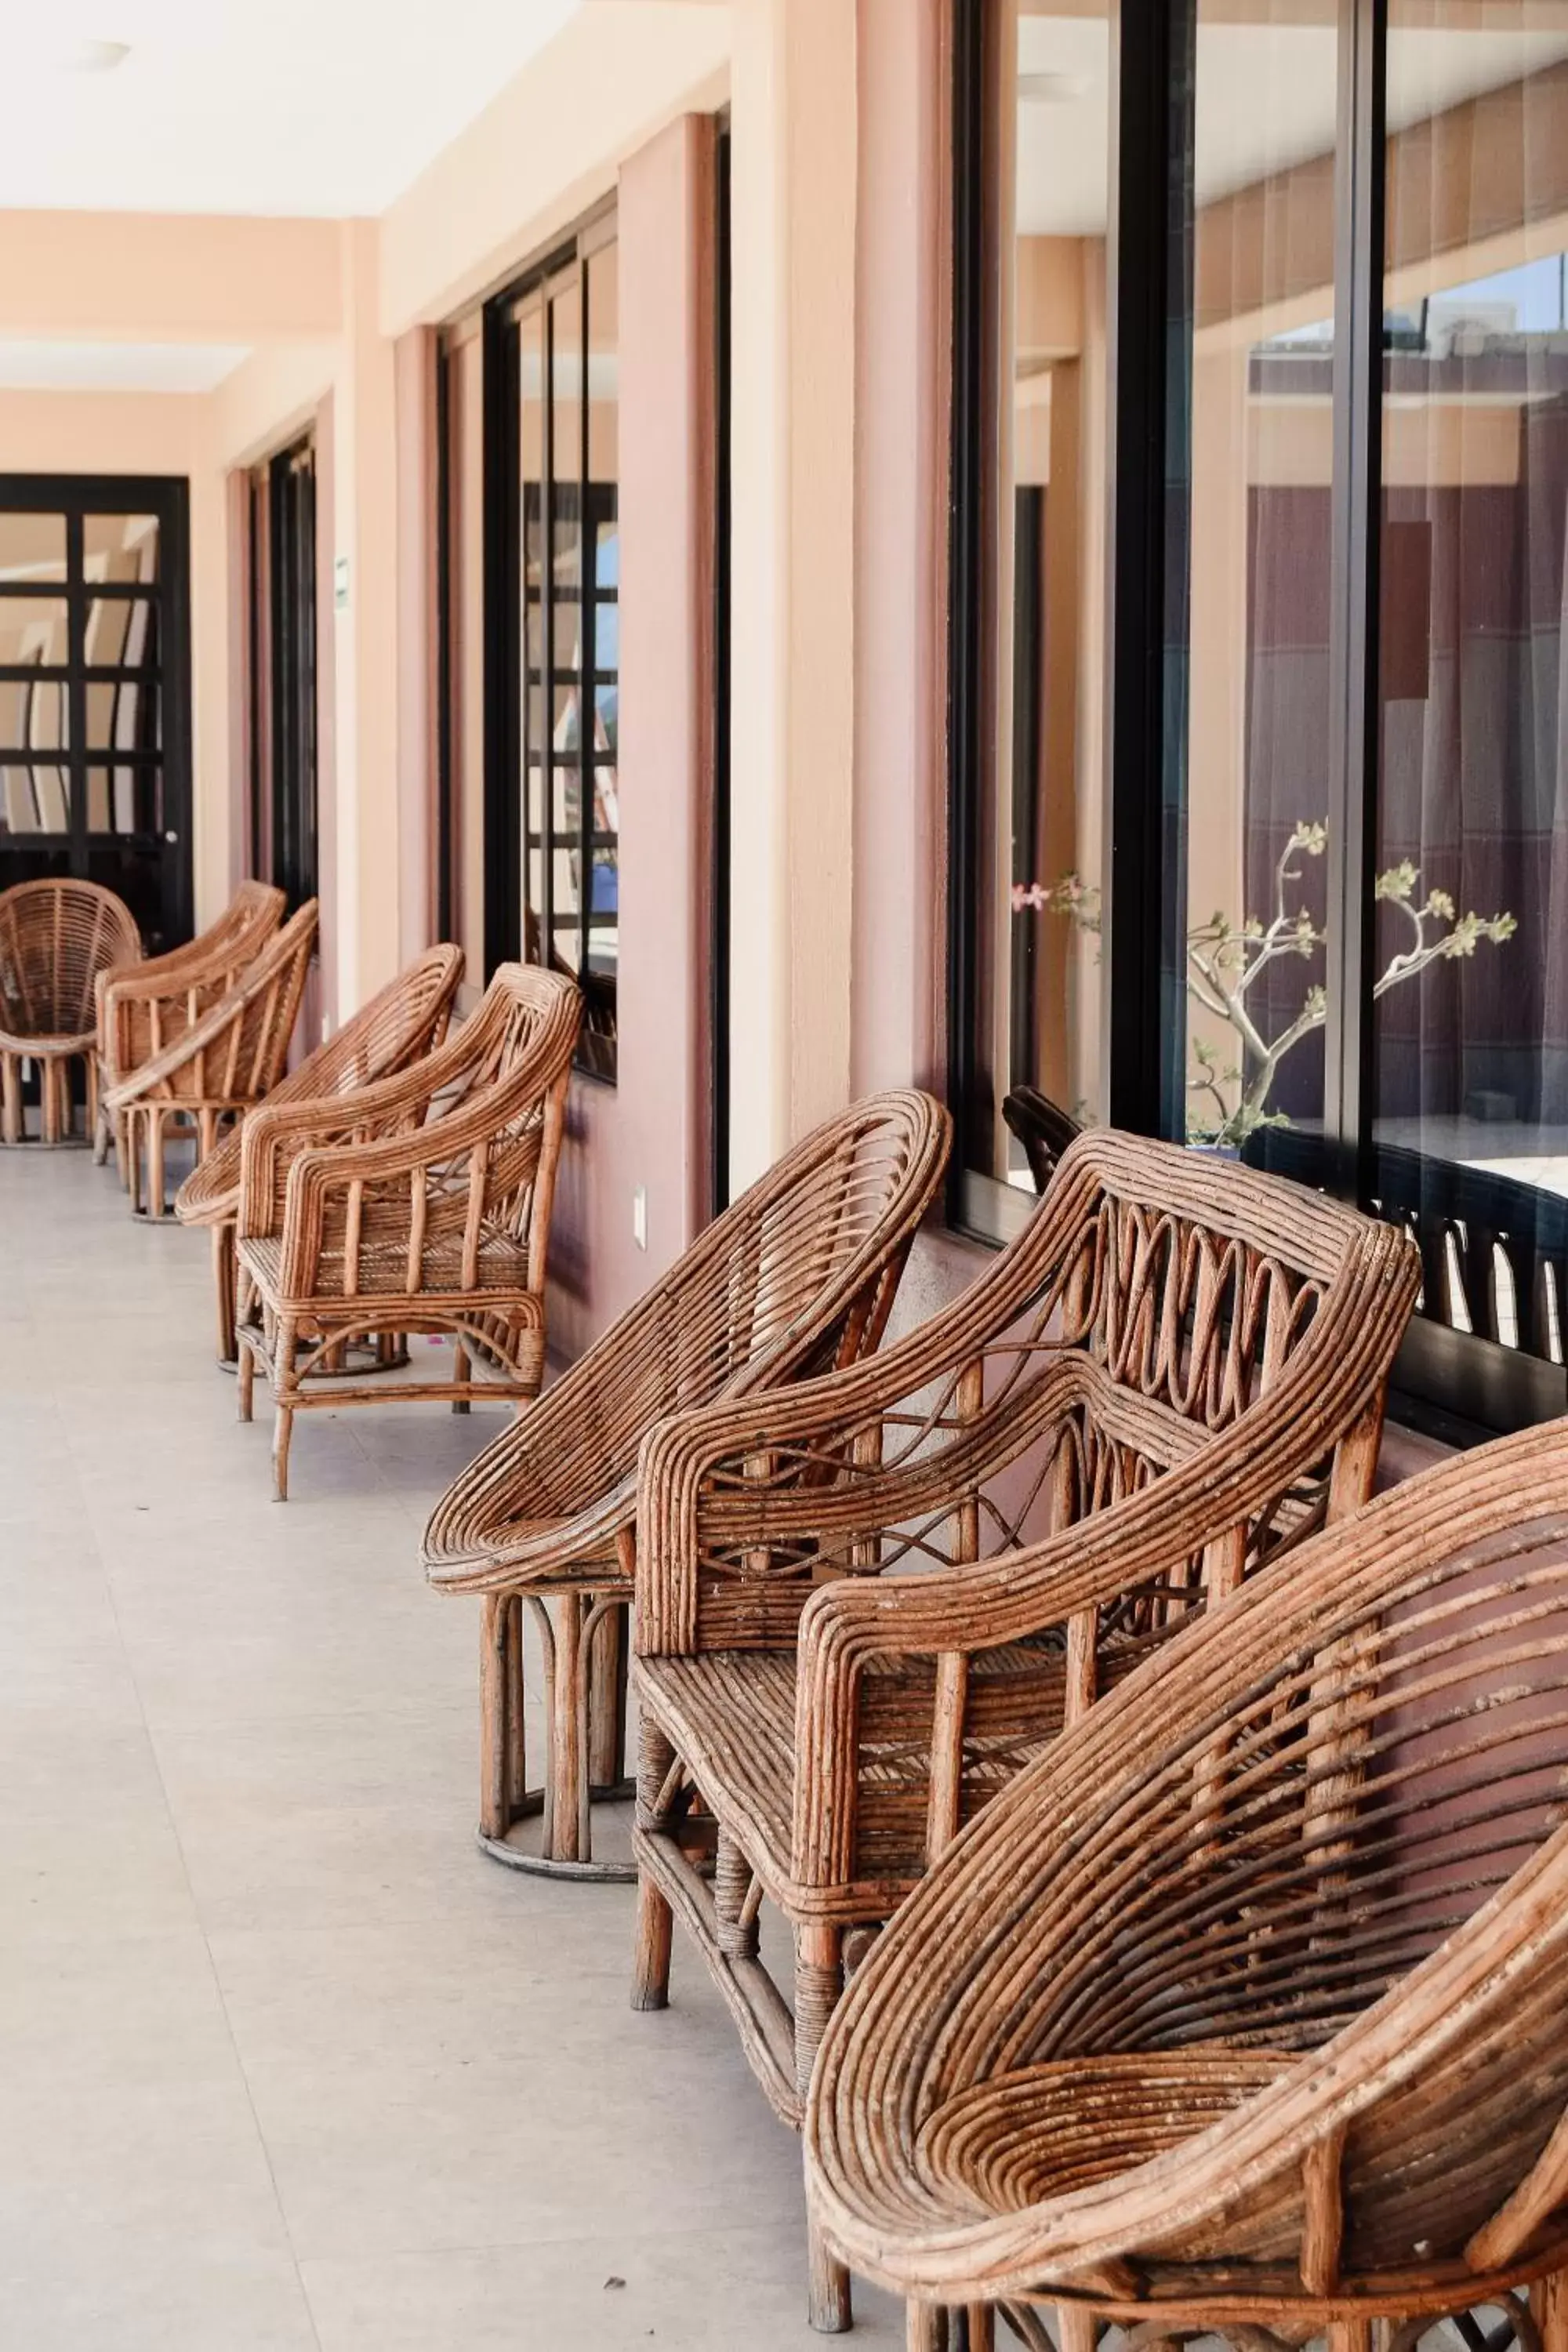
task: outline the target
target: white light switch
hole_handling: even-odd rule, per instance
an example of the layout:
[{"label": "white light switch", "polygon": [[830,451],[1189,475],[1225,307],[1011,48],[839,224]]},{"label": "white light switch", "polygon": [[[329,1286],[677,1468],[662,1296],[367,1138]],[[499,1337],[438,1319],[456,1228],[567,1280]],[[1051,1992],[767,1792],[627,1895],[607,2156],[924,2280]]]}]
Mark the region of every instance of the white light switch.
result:
[{"label": "white light switch", "polygon": [[639,1184],[634,1191],[633,1201],[633,1232],[635,1243],[638,1248],[646,1251],[647,1244],[647,1188]]}]

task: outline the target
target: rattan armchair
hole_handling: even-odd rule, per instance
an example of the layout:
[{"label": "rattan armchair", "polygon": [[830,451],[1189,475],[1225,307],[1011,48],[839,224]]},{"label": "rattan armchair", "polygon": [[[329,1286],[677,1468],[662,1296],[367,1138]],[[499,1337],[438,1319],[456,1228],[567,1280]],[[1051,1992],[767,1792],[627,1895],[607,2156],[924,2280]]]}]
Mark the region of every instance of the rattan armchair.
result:
[{"label": "rattan armchair", "polygon": [[[273,1456],[277,1497],[287,1498],[289,1439],[296,1410],[373,1402],[445,1399],[462,1410],[474,1396],[526,1402],[537,1396],[545,1367],[545,1288],[551,1207],[582,1001],[573,982],[551,971],[512,963],[500,967],[475,1013],[436,1053],[339,1102],[288,1103],[252,1118],[242,1132],[237,1238],[240,1418],[250,1420],[255,1370],[269,1376],[275,1410]],[[455,1346],[450,1378],[387,1383],[327,1377],[352,1340],[388,1341],[414,1332],[450,1337]]]},{"label": "rattan armchair", "polygon": [[[672,1912],[690,1931],[732,2011],[752,2065],[779,2116],[797,2126],[812,2063],[848,1963],[965,1822],[1089,1705],[1210,1599],[1234,1591],[1258,1560],[1365,1499],[1376,1464],[1387,1371],[1416,1293],[1418,1264],[1405,1237],[1327,1200],[1213,1158],[1101,1129],[1071,1145],[1026,1233],[953,1304],[875,1359],[809,1385],[666,1421],[643,1449],[637,1520],[636,1687],[643,1718],[636,1849],[642,1881],[634,2004],[657,2009],[667,2000]],[[794,1937],[793,2000],[763,1967],[757,1915],[764,1895],[783,1910]],[[814,2260],[811,2308],[820,2327],[847,2326],[846,2282]]]},{"label": "rattan armchair", "polygon": [[[184,1129],[195,1135],[198,1167],[214,1149],[220,1134],[266,1095],[282,1075],[316,940],[317,903],[313,898],[264,941],[229,989],[128,1076],[105,1087],[102,1105],[111,1118],[122,1123],[132,1210],[159,1219],[166,1213],[165,1146],[172,1130]],[[122,983],[114,982],[110,993],[117,998]]]},{"label": "rattan armchair", "polygon": [[[403,1070],[442,1043],[464,967],[463,950],[444,944],[426,950],[272,1088],[266,1101],[269,1112],[300,1103],[342,1118],[342,1097]],[[239,1206],[241,1167],[240,1129],[235,1128],[184,1181],[173,1204],[180,1223],[211,1231],[220,1364],[230,1367],[237,1357],[235,1331],[235,1233]]]},{"label": "rattan armchair", "polygon": [[100,973],[96,982],[96,1093],[100,1107],[94,1155],[101,1164],[113,1139],[123,1181],[131,1181],[125,1121],[102,1109],[104,1096],[173,1044],[230,991],[282,921],[286,902],[282,890],[251,879],[241,884],[225,912],[197,938],[163,955]]},{"label": "rattan armchair", "polygon": [[1037,2305],[1056,2303],[1066,2352],[1094,2345],[1097,2316],[1117,2320],[1135,2347],[1215,2336],[1241,2352],[1301,2345],[1326,2329],[1333,2352],[1409,2352],[1435,2315],[1500,2307],[1522,2352],[1564,2352],[1568,2318],[1568,1424],[1558,1423],[1456,1458],[1318,1537],[1140,1669],[963,1832],[862,1966],[826,2035],[805,2116],[807,2198],[824,2240],[855,2269],[912,2298],[910,2347],[942,2343],[941,2309],[968,2308],[970,2352],[990,2347],[997,2304],[1029,2345],[1049,2345]]},{"label": "rattan armchair", "polygon": [[[942,1177],[951,1129],[945,1113],[926,1095],[904,1092],[869,1097],[805,1138],[701,1234],[676,1265],[552,1387],[523,1423],[507,1433],[462,1474],[433,1516],[425,1538],[427,1574],[439,1590],[483,1593],[479,1843],[499,1861],[567,1875],[630,1876],[627,1864],[594,1856],[590,1801],[623,1792],[626,1609],[631,1596],[637,1451],[653,1423],[679,1405],[750,1392],[856,1360],[879,1343],[913,1234]],[[544,1685],[543,1785],[530,1788],[525,1756],[523,1644],[526,1625],[541,1643]],[[538,1817],[541,1837],[533,1849],[522,1825]]]},{"label": "rattan armchair", "polygon": [[140,959],[141,939],[130,910],[115,894],[89,881],[50,877],[18,884],[0,893],[0,1140],[10,1146],[23,1141],[22,1063],[30,1060],[39,1071],[40,1139],[50,1146],[69,1139],[71,1126],[70,1065],[79,1058],[86,1068],[86,1136],[94,1138],[98,1126],[96,986],[99,973]]}]

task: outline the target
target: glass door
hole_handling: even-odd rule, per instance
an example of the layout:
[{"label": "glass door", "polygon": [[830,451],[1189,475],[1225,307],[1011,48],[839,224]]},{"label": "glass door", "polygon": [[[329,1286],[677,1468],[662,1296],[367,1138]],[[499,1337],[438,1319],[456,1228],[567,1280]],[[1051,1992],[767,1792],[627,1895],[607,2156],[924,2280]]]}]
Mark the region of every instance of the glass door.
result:
[{"label": "glass door", "polygon": [[113,888],[130,907],[151,953],[189,937],[191,922],[187,486],[183,480],[132,478],[0,476],[0,887],[49,874],[75,874]]}]

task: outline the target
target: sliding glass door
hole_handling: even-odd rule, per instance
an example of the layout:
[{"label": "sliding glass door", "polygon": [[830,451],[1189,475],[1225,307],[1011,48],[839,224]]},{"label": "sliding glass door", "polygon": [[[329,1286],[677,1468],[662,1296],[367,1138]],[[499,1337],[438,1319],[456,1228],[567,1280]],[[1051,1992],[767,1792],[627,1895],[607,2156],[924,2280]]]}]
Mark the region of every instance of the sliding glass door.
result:
[{"label": "sliding glass door", "polygon": [[1016,1223],[1001,1097],[1025,1080],[1071,1109],[1277,1168],[1406,1225],[1421,1245],[1425,1290],[1396,1378],[1407,1401],[1497,1428],[1568,1408],[1568,9],[1495,0],[1121,0],[1114,35],[1099,7],[965,0],[958,46],[954,573],[954,1095],[962,1114],[960,1217],[984,1231]]},{"label": "sliding glass door", "polygon": [[129,904],[151,952],[189,936],[191,914],[187,493],[185,482],[166,478],[0,476],[0,887],[47,874],[76,874],[112,887]]}]

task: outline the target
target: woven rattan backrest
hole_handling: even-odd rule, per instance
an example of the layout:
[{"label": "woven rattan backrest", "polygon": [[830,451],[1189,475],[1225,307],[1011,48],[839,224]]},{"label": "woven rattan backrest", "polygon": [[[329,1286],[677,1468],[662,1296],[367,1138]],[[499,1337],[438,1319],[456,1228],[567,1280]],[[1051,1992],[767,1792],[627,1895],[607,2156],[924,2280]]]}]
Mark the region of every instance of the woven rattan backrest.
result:
[{"label": "woven rattan backrest", "polygon": [[283,919],[286,902],[283,892],[270,885],[249,879],[240,885],[226,911],[196,939],[162,956],[100,975],[97,984],[99,1049],[110,1079],[125,1076],[158,1054],[226,994]]},{"label": "woven rattan backrest", "polygon": [[[425,951],[268,1091],[269,1104],[319,1100],[346,1094],[401,1069],[441,1043],[463,970],[463,950],[443,944]],[[234,1213],[240,1178],[242,1130],[236,1129],[189,1176],[177,1197],[176,1210],[186,1223],[199,1223]]]},{"label": "woven rattan backrest", "polygon": [[[1195,2259],[1295,2263],[1303,2235],[1302,2152],[1327,2136],[1343,2230],[1336,2259],[1350,2271],[1466,2256],[1477,2270],[1508,2263],[1568,2195],[1568,2148],[1548,2147],[1568,2107],[1568,1422],[1469,1454],[1394,1491],[1300,1549],[1122,1685],[977,1821],[913,1900],[896,1937],[857,1980],[826,2051],[818,2101],[844,2107],[901,2048],[898,2105],[912,2146],[939,2109],[950,2134],[984,2131],[983,2086],[1051,2063],[1220,2049],[1276,2055],[1227,2124],[1125,2177],[1122,2239]],[[1119,2163],[1113,2138],[1098,2147],[1085,2132],[1083,2179],[1110,2180]],[[1030,2201],[1028,2147],[1016,2145],[1005,2203]],[[1061,2229],[1092,2239],[1096,2216],[1067,2201]]]},{"label": "woven rattan backrest", "polygon": [[16,1036],[84,1036],[92,1034],[96,1022],[95,984],[100,972],[140,959],[141,942],[131,911],[111,891],[88,881],[61,877],[24,882],[0,893],[0,1029]]},{"label": "woven rattan backrest", "polygon": [[942,1180],[951,1131],[946,1113],[924,1093],[894,1091],[868,1097],[810,1133],[731,1204],[566,1375],[574,1400],[571,1456],[535,1465],[528,1456],[526,1427],[497,1443],[460,1482],[463,1520],[497,1529],[559,1508],[559,1495],[606,1496],[634,1475],[640,1444],[654,1422],[681,1407],[775,1384],[856,1358],[877,1346],[911,1239]]},{"label": "woven rattan backrest", "polygon": [[[268,940],[225,993],[207,1009],[203,1021],[164,1047],[162,1059],[147,1066],[149,1099],[250,1103],[267,1094],[282,1071],[315,945],[318,908],[312,898]],[[153,1081],[153,1071],[162,1066],[167,1074]]]},{"label": "woven rattan backrest", "polygon": [[[1037,1541],[1121,1502],[1225,1440],[1215,1476],[1244,1460],[1258,1407],[1269,1399],[1280,1478],[1263,1510],[1249,1503],[1224,1560],[1173,1561],[1155,1590],[1138,1584],[1105,1632],[1162,1633],[1220,1580],[1228,1591],[1283,1537],[1300,1538],[1327,1509],[1342,1444],[1358,1426],[1367,1435],[1349,1499],[1359,1501],[1372,1468],[1384,1380],[1416,1290],[1417,1265],[1405,1238],[1335,1202],[1237,1165],[1113,1131],[1095,1130],[1071,1144],[1028,1227],[952,1304],[904,1339],[866,1382],[865,1423],[856,1425],[853,1384],[844,1393],[837,1498],[799,1549],[802,1578],[814,1581],[862,1566],[853,1498],[860,1464],[900,1526],[879,1533],[877,1565],[887,1570],[983,1558]],[[817,1438],[770,1431],[765,1466],[752,1436],[714,1474],[770,1485],[820,1484],[827,1471]],[[716,1533],[702,1559],[715,1588],[753,1576],[751,1544],[727,1548]],[[770,1571],[780,1605],[788,1562],[781,1554]],[[889,1476],[906,1485],[903,1508],[888,1500]],[[908,1381],[903,1403],[888,1409],[892,1380]],[[1208,1536],[1226,1524],[1210,1507]]]}]

